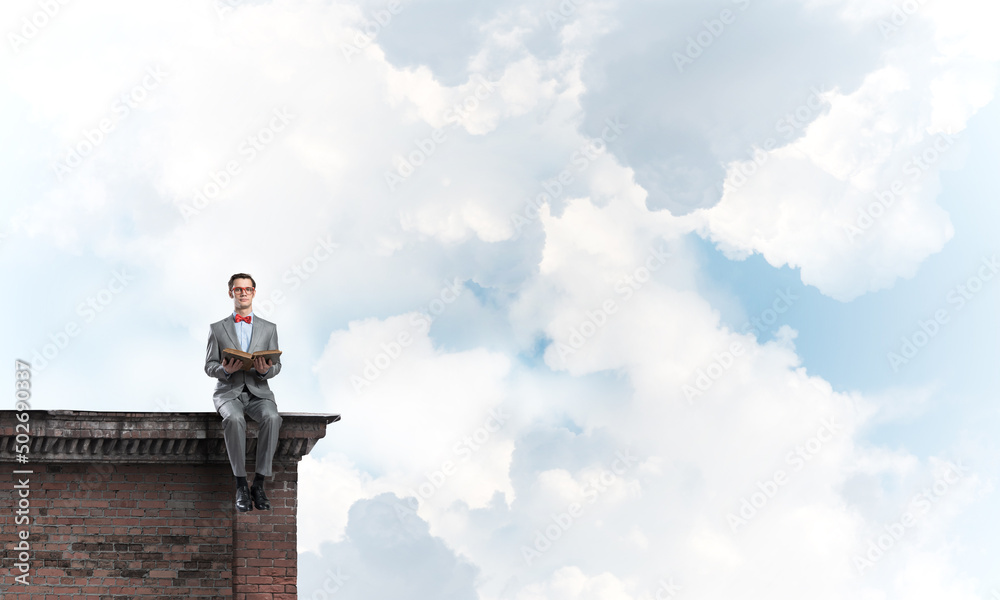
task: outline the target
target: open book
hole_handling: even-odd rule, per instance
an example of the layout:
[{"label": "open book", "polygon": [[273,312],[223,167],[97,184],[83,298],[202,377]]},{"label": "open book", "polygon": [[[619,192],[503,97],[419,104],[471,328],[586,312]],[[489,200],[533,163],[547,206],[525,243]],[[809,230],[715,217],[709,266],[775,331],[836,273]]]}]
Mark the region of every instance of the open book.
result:
[{"label": "open book", "polygon": [[273,364],[281,353],[281,350],[264,350],[255,352],[251,354],[237,349],[228,348],[222,350],[223,359],[227,358],[240,360],[243,364],[241,370],[246,371],[253,369],[253,360],[258,357],[262,357],[269,361]]}]

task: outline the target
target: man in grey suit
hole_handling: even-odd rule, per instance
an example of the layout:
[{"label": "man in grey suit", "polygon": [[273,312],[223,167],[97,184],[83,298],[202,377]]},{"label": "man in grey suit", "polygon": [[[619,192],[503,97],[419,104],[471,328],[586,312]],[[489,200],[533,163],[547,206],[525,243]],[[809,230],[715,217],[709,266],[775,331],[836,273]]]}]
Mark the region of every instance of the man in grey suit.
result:
[{"label": "man in grey suit", "polygon": [[[278,341],[275,324],[253,315],[252,302],[255,292],[255,281],[247,273],[236,273],[229,279],[229,297],[234,300],[234,313],[210,326],[205,366],[206,374],[218,380],[213,398],[216,409],[223,421],[225,443],[236,481],[236,507],[241,513],[251,509],[266,510],[271,508],[263,487],[265,477],[272,475],[272,459],[278,443],[281,418],[267,380],[277,375],[281,368],[280,356],[273,363],[258,356],[249,372],[241,370],[242,363],[235,359],[222,359],[221,350],[233,348],[252,353],[261,350],[278,350]],[[245,457],[246,447],[246,432],[245,414],[259,424],[256,455],[255,476],[252,489],[247,486]]]}]

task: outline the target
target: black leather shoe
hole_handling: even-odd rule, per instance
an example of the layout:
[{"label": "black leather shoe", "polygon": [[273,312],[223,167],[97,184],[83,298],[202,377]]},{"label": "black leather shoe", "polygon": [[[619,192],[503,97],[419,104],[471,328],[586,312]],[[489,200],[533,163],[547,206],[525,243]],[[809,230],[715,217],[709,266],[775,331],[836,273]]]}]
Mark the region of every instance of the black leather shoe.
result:
[{"label": "black leather shoe", "polygon": [[251,493],[248,486],[244,485],[237,488],[236,497],[236,507],[238,511],[243,512],[252,510],[251,499]]},{"label": "black leather shoe", "polygon": [[255,508],[259,510],[271,510],[271,505],[262,487],[258,487],[252,486],[250,490],[251,495]]}]

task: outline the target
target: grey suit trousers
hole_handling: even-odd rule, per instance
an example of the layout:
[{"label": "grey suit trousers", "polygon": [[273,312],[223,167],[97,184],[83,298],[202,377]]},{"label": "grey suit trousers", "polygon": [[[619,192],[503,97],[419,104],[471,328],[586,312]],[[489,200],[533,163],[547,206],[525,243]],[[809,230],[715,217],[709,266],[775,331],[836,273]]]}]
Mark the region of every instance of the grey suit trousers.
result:
[{"label": "grey suit trousers", "polygon": [[253,396],[245,388],[238,397],[223,404],[218,411],[223,421],[224,437],[229,458],[235,476],[246,477],[246,429],[245,414],[258,424],[258,438],[257,442],[255,472],[265,476],[272,476],[272,460],[278,444],[280,426],[282,421],[274,401]]}]

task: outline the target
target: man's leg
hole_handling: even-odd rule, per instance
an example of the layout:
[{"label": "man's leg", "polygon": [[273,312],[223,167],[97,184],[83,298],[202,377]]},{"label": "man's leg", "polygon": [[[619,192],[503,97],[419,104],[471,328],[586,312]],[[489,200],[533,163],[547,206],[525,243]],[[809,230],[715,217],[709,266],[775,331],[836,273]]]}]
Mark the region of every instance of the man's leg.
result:
[{"label": "man's leg", "polygon": [[252,495],[246,480],[245,449],[246,445],[244,407],[247,397],[245,392],[238,397],[223,404],[218,411],[223,420],[224,437],[232,469],[236,478],[236,507],[238,511],[245,512],[253,509]]},{"label": "man's leg", "polygon": [[234,475],[238,477],[246,478],[246,466],[245,462],[246,444],[246,426],[242,399],[238,397],[223,404],[218,410],[223,422],[224,437],[228,454]]},{"label": "man's leg", "polygon": [[273,475],[272,460],[278,444],[280,428],[282,421],[274,401],[260,398],[252,397],[246,408],[246,414],[258,424],[258,436],[256,454],[255,483],[256,485],[260,476],[269,476]]}]

